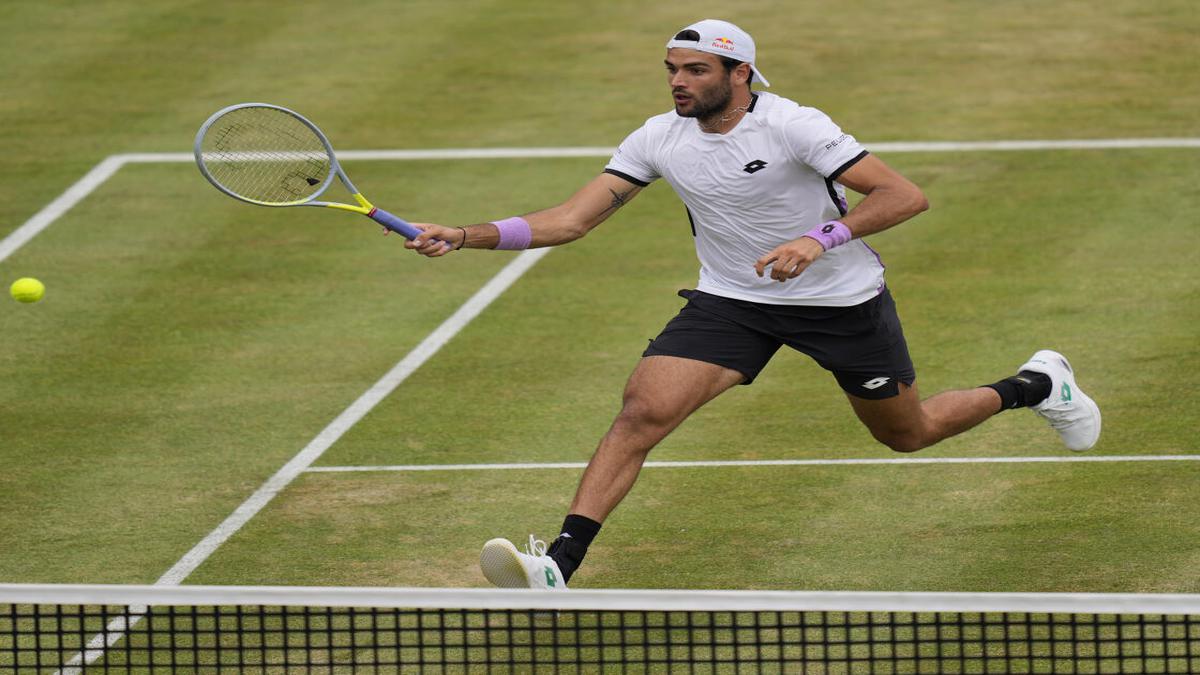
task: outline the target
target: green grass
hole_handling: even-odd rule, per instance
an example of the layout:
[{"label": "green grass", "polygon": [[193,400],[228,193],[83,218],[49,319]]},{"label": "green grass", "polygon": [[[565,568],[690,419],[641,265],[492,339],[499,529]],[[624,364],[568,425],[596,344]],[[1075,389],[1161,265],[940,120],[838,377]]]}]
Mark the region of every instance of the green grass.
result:
[{"label": "green grass", "polygon": [[[636,488],[609,521],[580,573],[587,587],[944,591],[1167,592],[1194,591],[1195,551],[1178,544],[1200,534],[1200,510],[1189,497],[1197,481],[1195,468],[1169,470],[1145,464],[1055,465],[1013,465],[725,468],[646,468]],[[457,473],[308,474],[226,546],[191,581],[223,584],[229,569],[240,569],[239,582],[315,585],[333,578],[352,585],[478,586],[478,544],[497,533],[518,537],[533,522],[557,523],[578,477],[574,470]],[[1154,490],[1129,491],[1130,484],[1154,484]],[[464,507],[464,490],[471,494],[469,508]]]},{"label": "green grass", "polygon": [[[1191,3],[910,3],[902,14],[874,2],[836,8],[762,2],[687,6],[508,2],[293,4],[285,15],[268,3],[191,3],[7,3],[0,8],[0,88],[0,171],[0,237],[13,230],[109,153],[186,150],[204,117],[229,102],[256,99],[291,105],[317,120],[341,148],[609,145],[669,104],[658,64],[667,34],[701,16],[727,16],[753,32],[773,91],[822,108],[863,141],[1200,136],[1193,74],[1200,22]],[[131,164],[0,266],[0,281],[35,275],[48,285],[46,301],[0,309],[0,582],[152,582],[514,256],[474,251],[431,262],[406,253],[359,217],[313,210],[260,210],[219,197],[188,164]],[[885,159],[926,189],[934,210],[871,241],[885,258],[924,394],[994,381],[1044,345],[1067,352],[1105,413],[1105,433],[1094,454],[1196,454],[1200,307],[1197,150],[885,154]],[[829,589],[1200,592],[1193,576],[1198,466],[1179,463],[649,470],[607,525],[578,580],[582,586]],[[585,461],[619,406],[621,388],[643,347],[682,303],[674,291],[695,284],[696,264],[682,207],[666,185],[656,185],[585,240],[552,252],[332,448],[319,465]],[[304,474],[187,582],[478,586],[477,546],[491,536],[553,535],[579,476],[576,470],[409,474]],[[829,375],[798,355],[782,353],[753,386],[735,389],[698,413],[653,453],[657,460],[889,457],[858,424]],[[604,159],[349,163],[355,182],[382,206],[415,220],[466,223],[532,210],[564,198],[603,167]],[[922,453],[930,457],[1065,455],[1051,431],[1022,410]]]}]

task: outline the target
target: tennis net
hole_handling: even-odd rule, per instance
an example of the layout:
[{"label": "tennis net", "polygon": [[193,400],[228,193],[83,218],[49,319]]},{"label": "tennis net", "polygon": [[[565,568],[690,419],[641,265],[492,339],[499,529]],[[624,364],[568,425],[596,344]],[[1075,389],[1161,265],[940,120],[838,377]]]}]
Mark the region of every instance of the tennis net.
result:
[{"label": "tennis net", "polygon": [[571,591],[566,593],[481,589],[26,585],[0,585],[0,672],[260,672],[264,673],[417,672],[856,673],[1200,673],[1200,595],[883,593],[712,591]]}]

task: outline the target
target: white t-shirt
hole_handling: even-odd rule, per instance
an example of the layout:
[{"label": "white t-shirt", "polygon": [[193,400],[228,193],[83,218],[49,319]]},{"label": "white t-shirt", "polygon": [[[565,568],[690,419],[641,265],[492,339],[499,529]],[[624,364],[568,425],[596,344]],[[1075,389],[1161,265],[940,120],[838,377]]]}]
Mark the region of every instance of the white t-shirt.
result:
[{"label": "white t-shirt", "polygon": [[813,227],[846,214],[845,189],[834,180],[868,152],[851,136],[844,133],[825,113],[766,92],[755,92],[752,106],[735,128],[726,134],[702,133],[695,119],[680,117],[674,111],[653,117],[622,142],[605,171],[644,186],[662,176],[672,186],[687,208],[701,265],[698,290],[721,296],[768,304],[838,306],[857,305],[877,295],[883,288],[884,266],[876,253],[859,238],[824,253],[797,277],[781,283],[755,274],[755,261],[780,244],[800,237]]}]

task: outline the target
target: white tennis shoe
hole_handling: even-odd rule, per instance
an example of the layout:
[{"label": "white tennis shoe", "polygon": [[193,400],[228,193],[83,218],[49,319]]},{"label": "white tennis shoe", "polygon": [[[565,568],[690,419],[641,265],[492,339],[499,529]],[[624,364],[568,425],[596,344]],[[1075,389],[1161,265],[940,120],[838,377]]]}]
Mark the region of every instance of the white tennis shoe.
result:
[{"label": "white tennis shoe", "polygon": [[566,582],[556,562],[546,554],[546,544],[530,535],[525,553],[519,552],[512,542],[503,538],[495,538],[485,543],[480,556],[480,567],[485,577],[495,586],[503,588],[526,588],[548,590],[567,590]]},{"label": "white tennis shoe", "polygon": [[1052,350],[1039,350],[1018,370],[1038,372],[1047,375],[1051,380],[1051,394],[1043,401],[1029,407],[1037,414],[1046,419],[1057,432],[1066,446],[1073,451],[1086,451],[1096,444],[1101,430],[1101,413],[1096,403],[1077,386],[1072,368],[1064,356]]}]

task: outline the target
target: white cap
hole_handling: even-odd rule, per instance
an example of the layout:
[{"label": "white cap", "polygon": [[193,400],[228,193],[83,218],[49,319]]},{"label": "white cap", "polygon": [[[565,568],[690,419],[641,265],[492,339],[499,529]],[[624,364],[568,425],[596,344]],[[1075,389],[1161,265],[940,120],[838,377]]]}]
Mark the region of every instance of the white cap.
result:
[{"label": "white cap", "polygon": [[764,87],[770,87],[769,82],[755,66],[755,57],[756,51],[754,42],[750,35],[733,24],[722,20],[707,19],[691,24],[678,32],[693,31],[699,35],[699,41],[677,39],[673,38],[667,42],[666,48],[685,48],[727,57],[749,64],[755,81],[761,82]]}]

